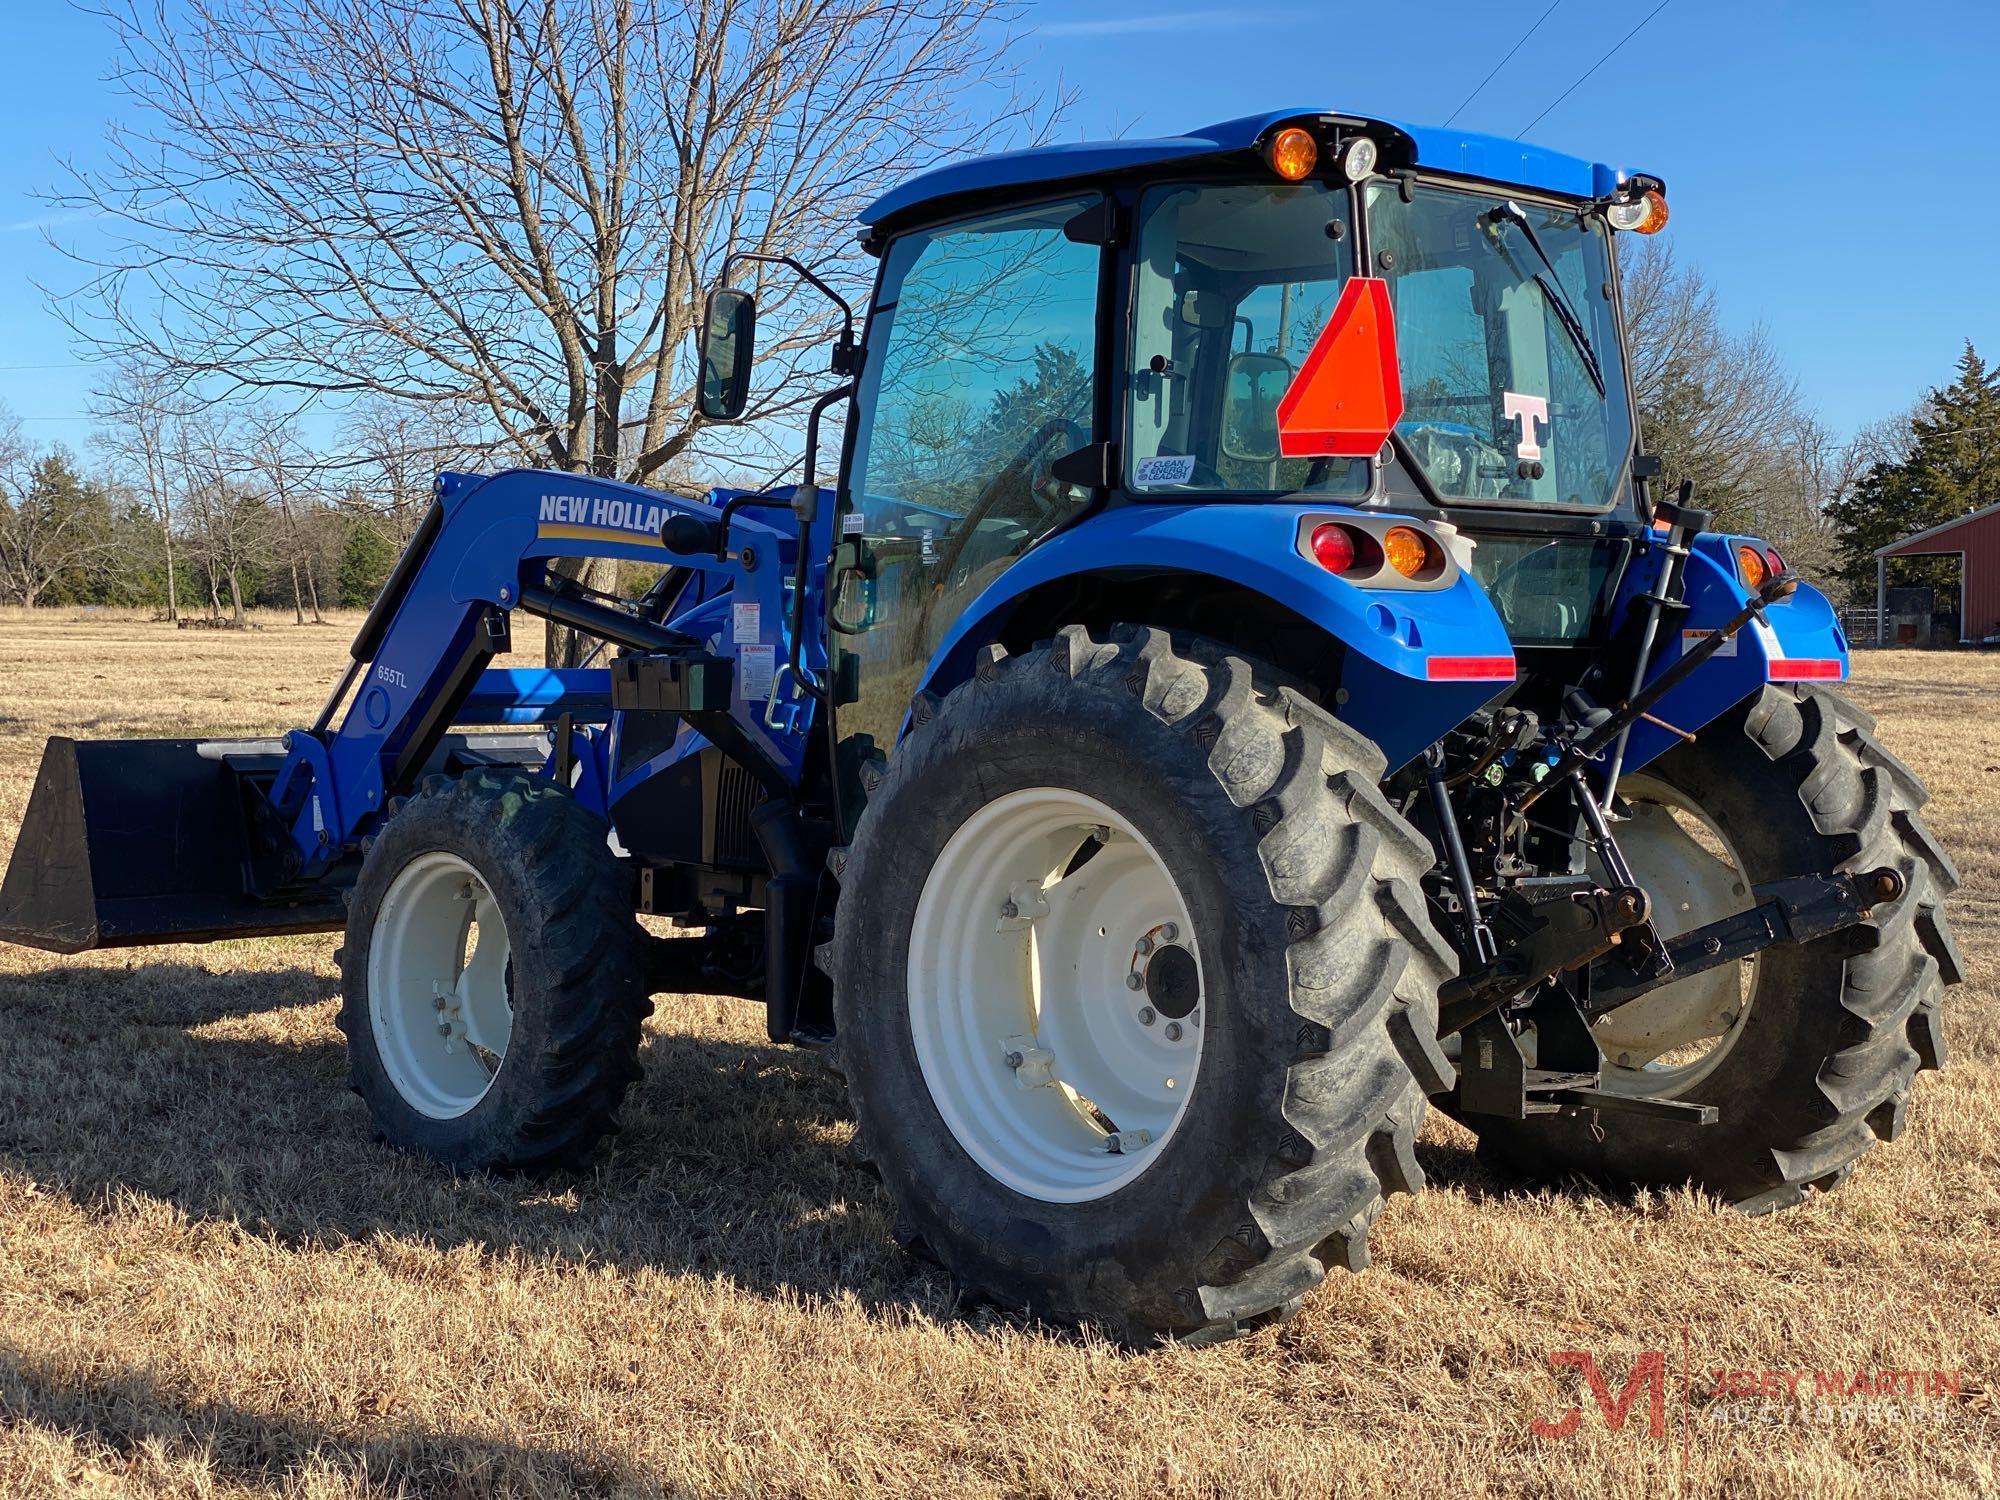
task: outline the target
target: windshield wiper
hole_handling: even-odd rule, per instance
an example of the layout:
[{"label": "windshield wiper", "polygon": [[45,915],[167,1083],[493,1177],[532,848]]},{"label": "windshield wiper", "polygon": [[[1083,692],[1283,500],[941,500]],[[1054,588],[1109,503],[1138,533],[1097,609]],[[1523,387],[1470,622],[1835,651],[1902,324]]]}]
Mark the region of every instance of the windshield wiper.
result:
[{"label": "windshield wiper", "polygon": [[1514,202],[1508,201],[1492,210],[1490,216],[1493,221],[1511,223],[1517,226],[1548,271],[1547,277],[1538,271],[1532,279],[1576,349],[1601,399],[1609,394],[1600,363],[1579,316],[1560,287],[1560,274],[1525,212]]}]

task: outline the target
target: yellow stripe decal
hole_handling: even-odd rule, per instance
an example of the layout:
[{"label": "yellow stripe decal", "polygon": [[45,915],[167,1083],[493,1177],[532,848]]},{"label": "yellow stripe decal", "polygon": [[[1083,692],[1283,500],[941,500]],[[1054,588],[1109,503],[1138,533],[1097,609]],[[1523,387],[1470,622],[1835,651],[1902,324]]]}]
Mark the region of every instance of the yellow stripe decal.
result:
[{"label": "yellow stripe decal", "polygon": [[649,533],[598,527],[544,523],[538,527],[537,537],[541,539],[619,542],[664,549],[664,544],[658,536]]}]

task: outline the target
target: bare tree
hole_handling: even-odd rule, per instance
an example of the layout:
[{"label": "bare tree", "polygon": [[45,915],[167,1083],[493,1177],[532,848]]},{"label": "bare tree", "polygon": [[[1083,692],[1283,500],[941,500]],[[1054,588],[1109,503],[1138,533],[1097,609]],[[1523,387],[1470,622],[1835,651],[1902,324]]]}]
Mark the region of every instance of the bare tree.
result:
[{"label": "bare tree", "polygon": [[1842,442],[1817,416],[1797,412],[1762,468],[1751,520],[1754,531],[1776,546],[1790,567],[1824,585],[1833,580],[1838,561],[1837,541],[1826,508],[1859,481],[1867,466],[1855,442]]},{"label": "bare tree", "polygon": [[185,414],[187,402],[175,393],[175,384],[154,365],[125,359],[109,367],[92,403],[92,414],[103,424],[93,436],[93,445],[105,455],[149,511],[157,527],[164,562],[167,620],[179,620],[175,538],[174,486],[169,471],[173,424]]},{"label": "bare tree", "polygon": [[230,599],[231,624],[240,629],[245,623],[245,584],[247,572],[269,554],[271,509],[240,480],[242,444],[226,413],[210,410],[184,418],[174,425],[173,462],[179,483],[178,508],[186,519],[195,555],[207,574],[212,619],[222,614],[221,592],[226,583]]},{"label": "bare tree", "polygon": [[1693,478],[1699,501],[1731,524],[1753,520],[1757,498],[1774,456],[1781,452],[1804,418],[1796,384],[1777,350],[1760,327],[1739,335],[1724,328],[1714,295],[1698,268],[1677,263],[1670,243],[1644,239],[1624,267],[1623,286],[1631,350],[1631,376],[1649,450],[1663,457],[1667,487]]},{"label": "bare tree", "polygon": [[[104,168],[79,168],[61,203],[90,213],[123,244],[93,260],[85,285],[59,305],[99,351],[156,358],[196,386],[372,394],[407,403],[474,403],[524,463],[646,481],[696,441],[688,336],[725,248],[796,254],[834,275],[852,251],[855,212],[887,183],[943,157],[1013,139],[1048,112],[1017,92],[1009,57],[1016,0],[184,0],[107,0],[119,50],[117,71],[141,123],[114,133]],[[774,328],[758,410],[780,412],[801,401],[792,378],[822,328],[820,309],[773,283]]]},{"label": "bare tree", "polygon": [[343,455],[331,465],[361,495],[370,512],[385,523],[382,529],[402,544],[415,532],[434,490],[436,475],[446,469],[475,469],[488,464],[495,449],[507,450],[507,442],[480,441],[479,413],[461,406],[404,403],[377,397],[363,401],[350,410],[342,427],[338,445]]},{"label": "bare tree", "polygon": [[311,476],[316,466],[314,457],[301,442],[290,418],[268,411],[256,411],[247,416],[245,465],[261,477],[271,500],[278,508],[282,532],[282,553],[289,572],[296,624],[304,624],[308,602],[314,623],[323,623],[311,547],[300,521],[300,511],[312,503]]}]

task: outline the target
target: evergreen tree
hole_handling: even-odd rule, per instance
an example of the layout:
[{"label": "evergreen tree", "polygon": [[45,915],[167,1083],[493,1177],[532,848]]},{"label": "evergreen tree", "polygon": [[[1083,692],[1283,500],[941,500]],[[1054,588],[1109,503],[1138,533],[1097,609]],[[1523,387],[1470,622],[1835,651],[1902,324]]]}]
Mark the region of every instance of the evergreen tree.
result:
[{"label": "evergreen tree", "polygon": [[1873,597],[1876,548],[2000,501],[2000,370],[1989,369],[1969,341],[1957,364],[1957,377],[1950,386],[1934,390],[1912,420],[1909,458],[1899,463],[1876,463],[1851,493],[1827,507],[1840,541],[1842,575],[1859,594]]},{"label": "evergreen tree", "polygon": [[340,606],[348,608],[367,608],[373,604],[396,561],[394,545],[368,522],[360,521],[351,528],[341,551],[337,577],[337,589]]},{"label": "evergreen tree", "polygon": [[112,547],[114,520],[110,503],[102,488],[83,479],[65,450],[54,449],[34,461],[15,501],[8,503],[0,492],[0,588],[25,605],[99,603]]}]

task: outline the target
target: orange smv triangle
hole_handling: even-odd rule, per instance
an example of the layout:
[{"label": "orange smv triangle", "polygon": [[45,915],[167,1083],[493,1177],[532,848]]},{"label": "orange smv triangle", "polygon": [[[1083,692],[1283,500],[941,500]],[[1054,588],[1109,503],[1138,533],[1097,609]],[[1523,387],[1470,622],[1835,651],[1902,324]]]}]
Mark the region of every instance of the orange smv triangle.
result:
[{"label": "orange smv triangle", "polygon": [[1330,319],[1276,409],[1281,452],[1284,457],[1370,457],[1379,451],[1404,413],[1392,306],[1384,279],[1356,277],[1348,279]]}]

